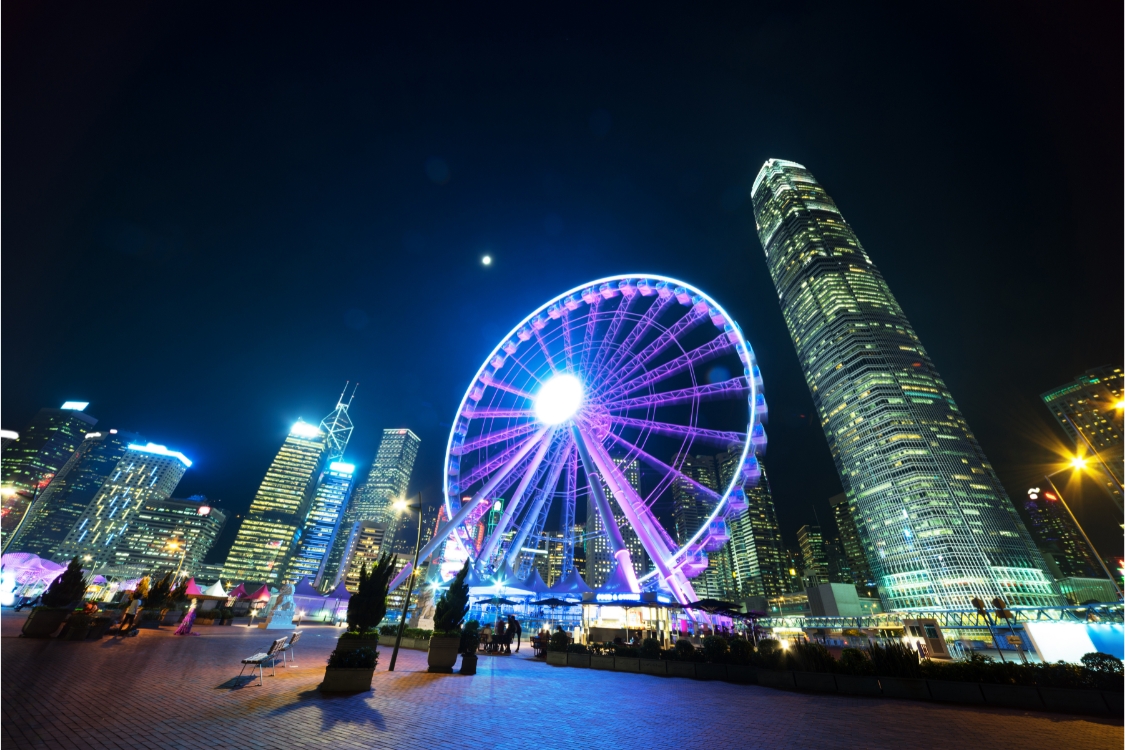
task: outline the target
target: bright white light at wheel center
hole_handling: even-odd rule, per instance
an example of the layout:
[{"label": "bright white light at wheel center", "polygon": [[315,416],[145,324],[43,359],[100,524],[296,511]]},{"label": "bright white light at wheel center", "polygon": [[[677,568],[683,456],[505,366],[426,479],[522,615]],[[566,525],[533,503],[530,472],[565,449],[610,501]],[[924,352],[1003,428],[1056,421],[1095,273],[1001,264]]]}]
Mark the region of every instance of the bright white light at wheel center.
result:
[{"label": "bright white light at wheel center", "polygon": [[572,417],[581,407],[583,400],[583,387],[578,378],[569,374],[561,374],[555,376],[542,385],[535,399],[535,415],[543,424],[552,425],[563,423]]}]

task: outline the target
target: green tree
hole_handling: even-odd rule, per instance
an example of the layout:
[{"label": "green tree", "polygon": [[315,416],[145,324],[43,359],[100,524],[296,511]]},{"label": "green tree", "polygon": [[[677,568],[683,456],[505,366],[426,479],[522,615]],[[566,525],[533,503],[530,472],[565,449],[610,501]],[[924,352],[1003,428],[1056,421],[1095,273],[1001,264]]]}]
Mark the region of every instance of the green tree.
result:
[{"label": "green tree", "polygon": [[88,583],[84,576],[78,558],[74,557],[60,576],[53,581],[42,596],[42,605],[47,607],[64,608],[72,607],[81,601],[85,593]]},{"label": "green tree", "polygon": [[469,564],[467,560],[463,567],[451,582],[449,588],[442,594],[435,607],[434,624],[435,634],[447,635],[458,635],[461,630],[461,625],[469,609],[469,589],[465,581],[469,568]]},{"label": "green tree", "polygon": [[150,578],[147,576],[143,576],[138,582],[133,592],[132,597],[135,599],[139,599],[144,600],[148,599],[150,583]]},{"label": "green tree", "polygon": [[172,607],[174,603],[171,598],[172,592],[172,573],[170,570],[167,574],[151,587],[146,602],[151,604],[152,607],[156,607],[165,612]]},{"label": "green tree", "polygon": [[361,568],[357,590],[348,601],[347,619],[350,629],[358,632],[361,636],[378,625],[386,614],[386,601],[389,583],[394,572],[394,558],[390,552],[385,552],[379,559],[374,569],[368,575],[365,562]]}]

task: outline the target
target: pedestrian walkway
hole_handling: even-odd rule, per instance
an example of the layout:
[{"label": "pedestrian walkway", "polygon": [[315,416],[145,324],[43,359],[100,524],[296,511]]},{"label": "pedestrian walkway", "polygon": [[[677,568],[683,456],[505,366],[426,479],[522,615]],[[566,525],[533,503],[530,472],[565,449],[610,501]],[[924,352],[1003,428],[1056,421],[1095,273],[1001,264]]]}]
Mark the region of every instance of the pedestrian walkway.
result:
[{"label": "pedestrian walkway", "polygon": [[260,686],[237,681],[240,659],[264,648],[281,632],[242,627],[197,626],[198,638],[173,637],[170,630],[142,630],[138,637],[77,643],[16,638],[25,615],[5,611],[0,619],[1,703],[0,738],[6,750],[32,747],[73,750],[132,748],[325,748],[539,748],[675,748],[698,747],[825,749],[910,747],[937,748],[1122,748],[1122,724],[1081,717],[888,700],[789,693],[758,687],[549,666],[526,655],[480,658],[476,677],[427,674],[425,652],[401,650],[395,674],[386,672],[391,649],[382,646],[372,693],[326,697],[316,690],[339,630],[308,626],[298,648],[298,669],[279,669]]}]

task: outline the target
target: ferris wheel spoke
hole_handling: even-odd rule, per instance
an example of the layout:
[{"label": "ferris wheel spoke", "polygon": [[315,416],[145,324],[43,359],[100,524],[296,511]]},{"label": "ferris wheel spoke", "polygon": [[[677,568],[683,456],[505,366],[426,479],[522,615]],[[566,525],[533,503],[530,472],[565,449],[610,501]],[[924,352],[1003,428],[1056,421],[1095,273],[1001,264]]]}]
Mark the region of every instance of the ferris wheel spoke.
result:
[{"label": "ferris wheel spoke", "polygon": [[681,479],[706,497],[710,502],[717,503],[722,499],[720,494],[702,484],[675,468],[646,452],[634,444],[610,432],[608,436],[611,440],[636,453],[637,457],[651,466],[673,477],[673,480]]},{"label": "ferris wheel spoke", "polygon": [[616,371],[624,358],[632,353],[632,349],[636,344],[655,323],[656,319],[672,297],[668,297],[657,297],[630,331],[604,367],[604,372],[609,375]]},{"label": "ferris wheel spoke", "polygon": [[660,334],[647,346],[628,361],[627,367],[610,374],[606,385],[612,385],[628,378],[639,370],[642,370],[649,361],[670,346],[678,342],[682,336],[708,318],[693,307],[688,309],[687,313]]},{"label": "ferris wheel spoke", "polygon": [[603,403],[608,403],[624,395],[685,371],[689,368],[699,363],[727,353],[730,349],[729,342],[724,338],[717,338],[696,348],[683,353],[672,360],[632,379],[617,383],[600,397]]},{"label": "ferris wheel spoke", "polygon": [[[484,463],[477,466],[466,476],[464,480],[459,482],[459,491],[465,491],[503,467],[514,457],[522,453],[521,458],[527,453],[534,444],[549,428],[543,426],[538,433],[525,441],[508,447],[495,456]],[[503,473],[507,474],[511,469],[508,469]]]},{"label": "ferris wheel spoke", "polygon": [[484,434],[472,440],[464,442],[460,447],[454,447],[450,450],[452,455],[465,455],[477,450],[508,441],[535,431],[540,425],[536,422],[527,422],[495,432]]},{"label": "ferris wheel spoke", "polygon": [[502,381],[495,380],[495,375],[493,378],[484,382],[486,387],[492,387],[497,389],[523,398],[534,403],[535,396],[530,393]]},{"label": "ferris wheel spoke", "polygon": [[744,443],[747,437],[746,433],[705,429],[693,426],[687,426],[648,420],[644,420],[620,416],[610,416],[611,423],[672,436],[687,438],[691,440],[704,440],[720,444],[739,443]]},{"label": "ferris wheel spoke", "polygon": [[563,335],[564,355],[567,372],[574,372],[573,349],[568,311],[564,309],[560,312],[562,335]]},{"label": "ferris wheel spoke", "polygon": [[745,375],[724,381],[627,399],[604,404],[608,411],[616,412],[642,408],[667,406],[738,395],[750,391],[750,384]]},{"label": "ferris wheel spoke", "polygon": [[638,293],[631,296],[623,296],[610,321],[607,331],[601,338],[597,352],[591,366],[591,371],[598,372],[605,359],[614,349],[613,345],[622,325],[628,318],[636,299],[641,298]]},{"label": "ferris wheel spoke", "polygon": [[507,409],[495,408],[471,409],[466,408],[463,412],[464,416],[470,419],[480,419],[485,420],[489,419],[508,418],[513,419],[532,418],[536,415],[533,409]]},{"label": "ferris wheel spoke", "polygon": [[614,515],[605,494],[602,482],[597,477],[601,476],[601,472],[590,452],[590,445],[592,441],[587,439],[578,423],[572,421],[571,430],[574,437],[576,448],[586,474],[594,505],[606,535],[606,540],[612,554],[617,560],[633,592],[639,592],[639,588],[628,548],[625,544]]},{"label": "ferris wheel spoke", "polygon": [[552,463],[546,482],[538,487],[535,497],[524,516],[524,520],[506,555],[509,566],[515,565],[518,561],[527,537],[547,500],[552,497],[565,463],[565,458],[571,449],[572,441],[564,441],[563,455]]},{"label": "ferris wheel spoke", "polygon": [[535,338],[546,361],[553,374],[558,374],[558,370],[554,361],[554,357],[542,336],[543,327],[535,328],[533,327]]},{"label": "ferris wheel spoke", "polygon": [[580,357],[579,370],[584,380],[589,379],[589,375],[587,371],[587,367],[592,348],[592,342],[598,319],[599,307],[595,297],[588,306],[585,329]]},{"label": "ferris wheel spoke", "polygon": [[510,500],[505,508],[493,532],[485,542],[478,558],[486,564],[492,557],[502,537],[519,509],[529,485],[537,474],[545,456],[552,443],[553,434],[542,441],[529,464],[523,469],[522,476]]}]

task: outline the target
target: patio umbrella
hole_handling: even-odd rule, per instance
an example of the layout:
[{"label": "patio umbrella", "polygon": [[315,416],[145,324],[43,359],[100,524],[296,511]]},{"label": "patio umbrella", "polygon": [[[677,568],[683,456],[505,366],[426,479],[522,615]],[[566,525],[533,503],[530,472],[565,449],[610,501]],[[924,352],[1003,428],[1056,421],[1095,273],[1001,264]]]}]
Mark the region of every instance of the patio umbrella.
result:
[{"label": "patio umbrella", "polygon": [[544,606],[550,608],[581,606],[578,602],[565,601],[555,597],[551,597],[543,600],[531,602],[530,604],[534,606]]},{"label": "patio umbrella", "polygon": [[497,597],[493,597],[478,603],[500,606],[514,606],[520,603],[505,598]]},{"label": "patio umbrella", "polygon": [[733,603],[720,600],[707,598],[683,606],[686,608],[699,610],[714,614],[718,613],[725,614],[722,610],[737,610],[738,605]]}]

